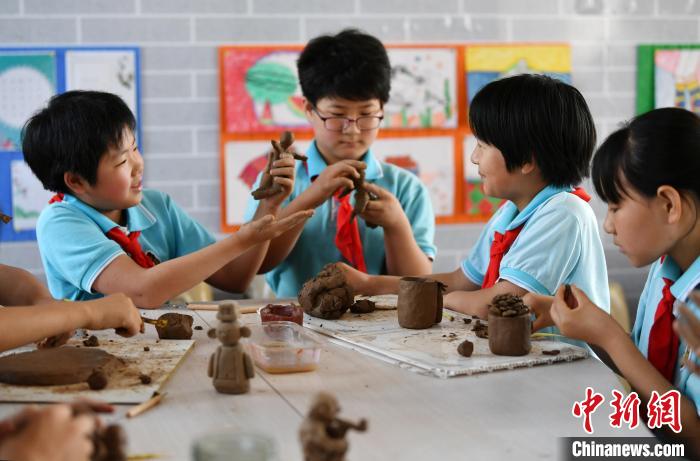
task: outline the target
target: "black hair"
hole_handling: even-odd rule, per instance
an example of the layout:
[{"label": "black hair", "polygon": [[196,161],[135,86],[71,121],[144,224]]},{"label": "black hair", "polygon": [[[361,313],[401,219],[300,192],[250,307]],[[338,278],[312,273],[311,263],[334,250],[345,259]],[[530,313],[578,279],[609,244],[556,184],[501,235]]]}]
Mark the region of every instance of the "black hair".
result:
[{"label": "black hair", "polygon": [[499,149],[504,156],[507,169],[511,171],[533,160],[539,168],[545,181],[549,184],[561,187],[576,185],[588,176],[590,162],[596,142],[596,132],[593,120],[585,100],[577,89],[561,81],[543,75],[523,74],[490,82],[475,95],[469,107],[469,120],[472,131],[478,139]]},{"label": "black hair", "polygon": [[593,160],[592,173],[593,183],[597,193],[605,202],[617,204],[621,201],[623,195],[628,195],[623,180],[643,196],[648,198],[655,197],[659,186],[668,185],[680,191],[688,191],[694,193],[696,198],[700,199],[700,117],[689,111],[678,108],[662,108],[656,109],[636,117],[608,137],[598,149]]},{"label": "black hair", "polygon": [[297,62],[298,75],[303,95],[313,106],[324,97],[337,97],[354,101],[362,101],[378,98],[383,105],[389,98],[391,79],[391,68],[387,52],[383,45],[377,38],[355,29],[346,29],[335,35],[323,35],[310,40],[301,53]]},{"label": "black hair", "polygon": [[124,129],[135,130],[135,119],[128,106],[115,94],[93,91],[69,91],[52,97],[47,106],[31,117],[24,126],[22,136],[23,140],[22,145],[25,161],[47,190],[63,193],[71,193],[64,180],[64,173],[71,172],[79,175],[93,186],[96,182],[98,165],[101,157],[111,148],[119,147],[124,135]]}]

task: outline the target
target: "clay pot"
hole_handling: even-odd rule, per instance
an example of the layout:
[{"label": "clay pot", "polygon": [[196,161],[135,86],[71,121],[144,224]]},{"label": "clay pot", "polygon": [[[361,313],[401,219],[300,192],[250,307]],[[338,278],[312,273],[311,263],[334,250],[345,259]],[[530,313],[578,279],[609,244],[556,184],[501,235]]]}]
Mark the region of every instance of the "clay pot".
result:
[{"label": "clay pot", "polygon": [[488,314],[488,332],[489,348],[493,354],[507,356],[520,356],[528,354],[531,349],[530,334],[531,336],[531,321],[530,312],[519,316],[509,317],[504,317]]},{"label": "clay pot", "polygon": [[399,290],[397,307],[399,325],[404,328],[415,329],[424,329],[429,328],[436,324],[441,322],[442,318],[443,297],[444,285],[437,281],[429,279],[414,277],[402,277],[399,282]]}]

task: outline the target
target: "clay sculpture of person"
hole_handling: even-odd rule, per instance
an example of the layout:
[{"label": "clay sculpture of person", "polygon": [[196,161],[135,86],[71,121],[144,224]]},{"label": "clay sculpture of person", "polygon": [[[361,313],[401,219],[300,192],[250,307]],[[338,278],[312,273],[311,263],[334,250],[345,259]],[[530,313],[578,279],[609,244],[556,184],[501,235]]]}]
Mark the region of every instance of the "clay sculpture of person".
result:
[{"label": "clay sculpture of person", "polygon": [[280,137],[280,141],[270,140],[274,149],[268,153],[268,161],[262,175],[258,188],[251,193],[255,200],[260,200],[275,195],[283,190],[281,186],[274,182],[270,170],[274,162],[280,159],[283,154],[291,155],[297,160],[305,161],[308,157],[289,150],[294,141],[294,137],[292,133],[288,131],[284,131]]},{"label": "clay sculpture of person", "polygon": [[337,319],[341,317],[354,302],[354,293],[351,287],[347,283],[343,272],[335,264],[328,264],[313,278],[304,284],[298,296],[300,304],[306,313],[312,316],[325,319]]},{"label": "clay sculpture of person", "polygon": [[213,385],[218,392],[229,394],[239,394],[248,392],[250,388],[249,381],[255,376],[252,361],[239,342],[240,338],[250,336],[250,329],[238,323],[235,304],[229,303],[220,305],[217,317],[220,322],[216,329],[216,336],[222,344],[210,358],[208,370],[208,376],[213,378]]},{"label": "clay sculpture of person", "polygon": [[308,414],[300,426],[299,435],[305,461],[343,461],[348,448],[348,443],[345,437],[348,430],[352,429],[363,432],[367,430],[367,422],[364,418],[356,424],[336,417],[340,411],[340,407],[336,398],[332,395],[321,391],[315,396]]}]

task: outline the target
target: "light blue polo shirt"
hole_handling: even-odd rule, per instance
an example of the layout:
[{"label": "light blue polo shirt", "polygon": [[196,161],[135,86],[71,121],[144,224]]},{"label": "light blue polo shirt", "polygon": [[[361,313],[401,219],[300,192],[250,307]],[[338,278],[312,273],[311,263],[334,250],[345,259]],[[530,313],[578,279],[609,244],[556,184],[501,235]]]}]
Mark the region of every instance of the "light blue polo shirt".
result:
[{"label": "light blue polo shirt", "polygon": [[[63,202],[54,203],[43,210],[37,224],[37,238],[50,292],[56,299],[87,300],[104,296],[92,291],[92,285],[101,272],[117,257],[125,253],[118,243],[106,237],[105,233],[118,225],[89,205],[66,193]],[[144,190],[141,203],[127,210],[127,226],[121,229],[126,232],[141,231],[138,241],[145,252],[149,252],[159,261],[165,261],[191,253],[215,242],[214,236],[207,230],[184,212],[167,194],[153,190]]]},{"label": "light blue polo shirt", "polygon": [[500,279],[507,280],[530,292],[552,296],[561,284],[574,284],[585,292],[592,301],[603,310],[609,312],[610,299],[605,258],[596,218],[589,204],[566,189],[548,186],[537,194],[520,213],[514,203],[508,201],[490,219],[475,245],[461,266],[464,273],[472,282],[481,285],[489,264],[489,254],[495,231],[502,233],[526,223],[509,250],[504,256],[499,269]]},{"label": "light blue polo shirt", "polygon": [[[667,256],[663,260],[659,259],[652,265],[639,301],[635,323],[631,335],[632,339],[642,354],[646,357],[648,356],[649,334],[654,322],[654,317],[659,303],[663,296],[662,291],[665,284],[662,278],[667,278],[675,282],[669,289],[676,299],[676,304],[681,301],[685,302],[696,316],[700,317],[700,306],[695,305],[689,298],[690,292],[700,284],[700,257],[695,260],[688,269],[682,275],[680,269],[673,259]],[[693,401],[700,415],[700,376],[690,372],[682,363],[687,346],[681,337],[673,385],[683,394]],[[691,358],[697,358],[694,354],[690,354]]]},{"label": "light blue polo shirt", "polygon": [[[304,283],[318,273],[326,263],[345,261],[335,245],[337,206],[332,196],[317,208],[313,217],[308,220],[295,246],[285,260],[266,274],[266,280],[278,297],[295,297]],[[377,185],[391,192],[399,201],[411,225],[414,237],[420,249],[431,259],[435,258],[436,250],[434,243],[435,219],[428,190],[415,175],[399,167],[381,162],[369,151],[360,159],[367,164],[366,173],[366,181]],[[365,225],[364,220],[358,217],[358,224],[367,269],[370,274],[386,274],[385,259],[384,236],[383,229],[379,226],[373,229]],[[285,206],[303,192],[327,165],[313,141],[307,151],[308,161],[297,165],[294,190],[284,203]],[[246,221],[252,219],[259,203],[250,197],[248,202],[245,217]],[[260,177],[253,188],[257,187]]]}]

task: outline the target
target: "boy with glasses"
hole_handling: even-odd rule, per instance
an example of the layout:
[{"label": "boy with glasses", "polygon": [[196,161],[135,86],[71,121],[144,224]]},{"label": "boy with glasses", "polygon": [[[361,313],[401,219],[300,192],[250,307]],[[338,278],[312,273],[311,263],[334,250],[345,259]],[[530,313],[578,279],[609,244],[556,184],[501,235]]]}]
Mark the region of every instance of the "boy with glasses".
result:
[{"label": "boy with glasses", "polygon": [[[430,273],[436,250],[434,243],[434,214],[427,189],[415,175],[398,167],[381,162],[372,153],[371,146],[377,136],[383,116],[383,106],[389,98],[391,70],[386,50],[379,40],[362,32],[348,29],[333,36],[325,35],[311,40],[303,50],[297,63],[301,89],[306,100],[305,111],[314,131],[314,140],[306,153],[308,161],[297,166],[295,186],[277,217],[281,218],[303,209],[316,209],[313,218],[272,240],[259,273],[267,272],[266,280],[279,297],[295,297],[305,281],[316,275],[325,264],[340,261],[346,262],[359,270],[372,274],[405,275],[419,273]],[[352,214],[354,194],[341,196],[344,189],[353,189],[363,173],[371,198],[365,210],[356,217]],[[258,204],[250,198],[246,217],[253,216]]]}]

